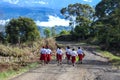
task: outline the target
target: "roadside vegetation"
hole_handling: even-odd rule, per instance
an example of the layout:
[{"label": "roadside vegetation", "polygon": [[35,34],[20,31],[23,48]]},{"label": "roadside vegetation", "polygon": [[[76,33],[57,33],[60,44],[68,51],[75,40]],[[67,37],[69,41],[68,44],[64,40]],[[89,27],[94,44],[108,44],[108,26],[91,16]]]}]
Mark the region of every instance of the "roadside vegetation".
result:
[{"label": "roadside vegetation", "polygon": [[[70,20],[70,23],[71,31],[69,35],[61,36],[57,37],[56,41],[57,40],[70,41],[75,40],[73,41],[83,42],[83,41],[89,44],[99,45],[100,49],[103,51],[107,51],[113,54],[107,54],[109,53],[105,52],[104,53],[105,56],[109,56],[110,60],[115,61],[119,61],[120,57],[120,48],[119,50],[120,44],[120,19],[119,15],[120,11],[120,1],[118,0],[112,1],[114,0],[101,0],[95,7],[95,9],[90,6],[86,4],[77,3],[73,4],[69,4],[68,6],[61,9],[61,12],[65,18],[66,19]],[[118,57],[115,57],[116,56]]]},{"label": "roadside vegetation", "polygon": [[32,42],[21,43],[20,45],[8,45],[0,44],[0,73],[1,71],[0,76],[0,80],[5,80],[5,79],[10,77],[14,75],[19,75],[17,74],[22,73],[29,70],[31,68],[36,67],[39,63],[40,65],[39,58],[39,51],[42,46],[49,45],[49,46],[53,51],[56,47],[55,40],[52,38],[48,38],[46,39],[40,39],[36,41]]},{"label": "roadside vegetation", "polygon": [[118,66],[120,68],[119,64],[120,66],[120,57],[115,55],[113,55],[113,53],[107,51],[103,51],[99,50],[98,52],[102,54],[103,57],[108,58],[110,63],[111,63],[115,66]]},{"label": "roadside vegetation", "polygon": [[40,63],[39,60],[39,50],[40,50],[42,46],[48,45],[52,50],[56,48],[56,46],[54,38],[49,38],[47,30],[46,31],[46,38],[40,38],[40,35],[39,30],[38,30],[36,25],[32,19],[23,17],[20,17],[16,19],[11,19],[9,23],[6,24],[5,28],[5,32],[1,32],[0,35],[0,80],[4,80],[10,77],[19,73],[27,71],[30,68],[35,67]]},{"label": "roadside vegetation", "polygon": [[49,45],[52,50],[53,50],[57,47],[56,42],[54,38],[50,38],[55,36],[56,40],[69,41],[86,42],[88,44],[93,44],[99,46],[102,51],[99,52],[104,56],[109,58],[112,63],[113,61],[115,65],[120,65],[120,17],[120,0],[102,0],[96,5],[95,9],[90,6],[87,4],[76,3],[74,4],[70,4],[66,7],[62,8],[60,12],[65,18],[66,19],[70,20],[70,23],[71,31],[61,31],[61,33],[56,35],[54,27],[50,30],[46,28],[43,32],[44,32],[45,38],[40,38],[40,33],[35,23],[32,19],[23,17],[20,17],[16,19],[11,19],[5,26],[5,32],[0,32],[0,72],[0,78],[2,78],[1,76],[6,77],[11,73],[11,75],[15,72],[20,70],[21,68],[29,66],[30,63],[35,63],[39,61],[39,49],[44,45]]},{"label": "roadside vegetation", "polygon": [[[29,70],[30,69],[34,68],[38,66],[38,63],[37,62],[31,63],[26,66],[22,67],[23,66],[19,67],[17,65],[14,65],[14,68],[12,64],[10,65],[11,64],[8,65],[9,69],[5,70],[0,73],[0,80],[7,80],[11,78],[21,74]],[[0,64],[1,65],[4,67],[8,66],[4,64]],[[16,66],[16,69],[15,67]]]}]

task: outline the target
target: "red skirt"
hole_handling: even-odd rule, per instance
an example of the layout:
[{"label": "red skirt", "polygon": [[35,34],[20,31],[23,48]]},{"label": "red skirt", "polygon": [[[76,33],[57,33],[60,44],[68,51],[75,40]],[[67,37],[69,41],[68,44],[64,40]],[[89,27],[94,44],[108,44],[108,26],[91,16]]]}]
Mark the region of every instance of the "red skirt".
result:
[{"label": "red skirt", "polygon": [[67,60],[70,60],[71,55],[66,53]]},{"label": "red skirt", "polygon": [[76,57],[74,56],[72,56],[72,63],[75,63],[76,61]]},{"label": "red skirt", "polygon": [[42,60],[46,61],[47,57],[46,54],[41,54],[40,56],[40,60]]},{"label": "red skirt", "polygon": [[50,61],[51,59],[51,54],[47,54],[47,61]]},{"label": "red skirt", "polygon": [[78,54],[80,62],[83,58],[83,55],[82,54]]},{"label": "red skirt", "polygon": [[57,53],[58,60],[57,58],[58,61],[62,61],[62,55],[58,54]]}]

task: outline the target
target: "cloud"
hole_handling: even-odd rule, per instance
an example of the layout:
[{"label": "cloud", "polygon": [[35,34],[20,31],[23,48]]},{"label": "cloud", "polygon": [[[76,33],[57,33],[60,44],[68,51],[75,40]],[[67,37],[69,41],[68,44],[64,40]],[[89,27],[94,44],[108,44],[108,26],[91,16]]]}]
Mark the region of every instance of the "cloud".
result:
[{"label": "cloud", "polygon": [[88,2],[92,2],[94,0],[84,0],[82,1]]},{"label": "cloud", "polygon": [[42,5],[47,4],[48,4],[48,2],[40,1],[36,1],[32,3],[44,4]]},{"label": "cloud", "polygon": [[2,1],[8,2],[12,4],[16,4],[20,1],[18,0],[4,0]]},{"label": "cloud", "polygon": [[50,27],[59,26],[69,26],[69,21],[64,19],[62,19],[58,17],[49,15],[48,18],[49,16],[48,22],[35,21],[38,26]]},{"label": "cloud", "polygon": [[11,20],[9,19],[5,20],[0,20],[0,25],[4,25]]},{"label": "cloud", "polygon": [[[38,27],[39,26],[48,27],[61,26],[69,26],[69,20],[62,19],[57,16],[54,16],[48,15],[49,18],[47,22],[43,21],[38,21],[40,20],[36,21],[35,22]],[[5,20],[0,20],[0,25],[4,25],[11,20],[9,19]]]}]

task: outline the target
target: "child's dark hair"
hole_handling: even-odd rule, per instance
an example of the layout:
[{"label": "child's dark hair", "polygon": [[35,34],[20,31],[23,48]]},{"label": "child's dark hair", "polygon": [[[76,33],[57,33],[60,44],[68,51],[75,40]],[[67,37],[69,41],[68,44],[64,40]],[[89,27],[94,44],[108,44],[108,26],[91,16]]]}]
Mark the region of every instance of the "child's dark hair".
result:
[{"label": "child's dark hair", "polygon": [[60,47],[56,47],[60,49],[62,48]]},{"label": "child's dark hair", "polygon": [[80,49],[80,47],[77,48]]},{"label": "child's dark hair", "polygon": [[70,49],[69,45],[68,47],[67,45],[67,49]]},{"label": "child's dark hair", "polygon": [[76,50],[74,49],[73,47],[72,51]]}]

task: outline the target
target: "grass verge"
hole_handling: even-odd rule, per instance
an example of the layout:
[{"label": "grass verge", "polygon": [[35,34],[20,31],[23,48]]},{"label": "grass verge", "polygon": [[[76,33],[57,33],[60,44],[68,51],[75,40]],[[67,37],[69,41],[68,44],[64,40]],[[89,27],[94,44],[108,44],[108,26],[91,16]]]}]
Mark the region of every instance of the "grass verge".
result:
[{"label": "grass verge", "polygon": [[109,59],[112,64],[115,65],[120,65],[120,57],[118,56],[113,55],[113,54],[107,51],[100,51],[98,52],[102,53],[103,56]]},{"label": "grass verge", "polygon": [[28,64],[27,66],[23,67],[16,71],[14,70],[10,70],[3,72],[0,73],[0,80],[7,80],[21,74],[28,71],[29,69],[37,67],[38,63],[36,62],[34,63]]}]

